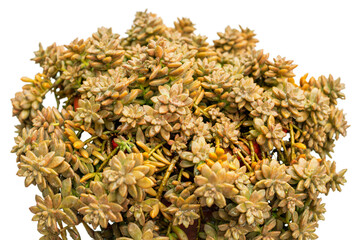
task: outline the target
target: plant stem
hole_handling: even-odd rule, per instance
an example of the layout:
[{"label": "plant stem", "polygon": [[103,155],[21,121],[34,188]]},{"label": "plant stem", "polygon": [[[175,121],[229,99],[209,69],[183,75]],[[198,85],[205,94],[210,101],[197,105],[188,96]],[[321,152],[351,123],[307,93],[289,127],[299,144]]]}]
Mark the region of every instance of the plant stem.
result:
[{"label": "plant stem", "polygon": [[121,146],[117,146],[106,159],[100,166],[96,172],[99,173],[105,166],[106,168],[106,166],[111,158],[119,151],[120,147]]},{"label": "plant stem", "polygon": [[169,236],[170,232],[171,232],[172,224],[173,223],[169,223],[169,226],[168,227],[166,236]]},{"label": "plant stem", "polygon": [[55,89],[54,92],[54,96],[57,104],[57,108],[59,111],[60,101],[56,94]]},{"label": "plant stem", "polygon": [[101,152],[104,152],[106,143],[105,139],[102,143],[101,150]]},{"label": "plant stem", "polygon": [[281,140],[282,146],[284,150],[285,155],[287,162],[291,162],[289,160],[287,149],[283,140]]},{"label": "plant stem", "polygon": [[149,153],[149,157],[158,149],[166,143],[164,140],[163,142],[162,142],[156,146],[152,149],[151,150]]},{"label": "plant stem", "polygon": [[66,233],[64,230],[63,226],[61,221],[58,221],[58,223],[60,227],[60,233],[63,240],[67,240]]},{"label": "plant stem", "polygon": [[84,144],[88,143],[98,138],[98,136],[94,136],[84,141]]},{"label": "plant stem", "polygon": [[72,226],[73,230],[76,232],[77,236],[78,236],[76,240],[81,240],[81,237],[79,232],[76,227],[77,226]]},{"label": "plant stem", "polygon": [[252,141],[249,141],[250,148],[251,154],[251,162],[254,163],[255,161],[255,154],[254,147]]},{"label": "plant stem", "polygon": [[88,226],[88,224],[82,219],[81,221],[90,237],[93,238],[94,238],[94,230]]},{"label": "plant stem", "polygon": [[60,85],[63,80],[65,79],[62,78],[60,78],[56,80],[52,86],[44,91],[41,95],[41,97],[44,97],[48,92],[54,88],[55,88],[59,85]]},{"label": "plant stem", "polygon": [[236,143],[236,147],[240,149],[240,150],[245,156],[249,156],[249,155],[241,145],[237,144]]},{"label": "plant stem", "polygon": [[266,157],[265,153],[263,151],[261,152],[262,156],[262,159],[265,159]]},{"label": "plant stem", "polygon": [[255,158],[258,163],[260,160],[257,154],[255,154]]},{"label": "plant stem", "polygon": [[253,173],[253,170],[247,162],[243,155],[241,153],[238,149],[234,149],[236,148],[232,145],[231,144],[231,148],[234,150],[235,154],[239,156],[242,161],[251,173],[252,171]]},{"label": "plant stem", "polygon": [[284,163],[285,159],[284,156],[280,148],[276,148],[279,156],[278,156]]},{"label": "plant stem", "polygon": [[213,137],[215,138],[215,144],[216,148],[218,148],[220,144],[220,140],[217,136]]},{"label": "plant stem", "polygon": [[293,125],[290,123],[293,127],[294,128],[302,133],[303,133],[303,130],[298,127],[295,125]]},{"label": "plant stem", "polygon": [[179,158],[178,157],[174,157],[176,158],[173,158],[163,178],[160,186],[158,190],[157,197],[155,198],[160,199],[164,190],[165,186],[166,185],[171,173],[173,172],[175,165]]},{"label": "plant stem", "polygon": [[293,124],[291,123],[289,124],[290,128],[290,132],[291,146],[291,161],[295,159],[296,157],[294,146],[295,142],[294,135]]},{"label": "plant stem", "polygon": [[239,140],[243,142],[248,148],[249,146],[249,144],[247,140],[243,138],[239,138]]},{"label": "plant stem", "polygon": [[197,240],[199,239],[199,234],[201,226],[201,214],[198,220],[197,232],[196,239]]},{"label": "plant stem", "polygon": [[240,121],[240,123],[236,125],[235,129],[239,129],[244,122],[245,122],[246,118],[244,118],[244,119]]},{"label": "plant stem", "polygon": [[194,107],[198,110],[206,117],[210,119],[210,115],[202,109],[195,104],[194,103]]},{"label": "plant stem", "polygon": [[182,173],[184,169],[182,168],[181,167],[177,181],[181,182],[179,181],[181,181]]},{"label": "plant stem", "polygon": [[81,130],[75,135],[80,139],[83,132],[83,130]]}]

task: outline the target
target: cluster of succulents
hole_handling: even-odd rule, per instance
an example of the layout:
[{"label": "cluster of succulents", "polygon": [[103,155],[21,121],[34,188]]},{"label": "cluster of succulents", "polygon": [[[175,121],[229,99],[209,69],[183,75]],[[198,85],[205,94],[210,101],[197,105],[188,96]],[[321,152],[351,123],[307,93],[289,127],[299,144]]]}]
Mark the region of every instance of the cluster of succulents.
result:
[{"label": "cluster of succulents", "polygon": [[[194,24],[187,18],[177,19],[173,28],[165,26],[161,18],[147,11],[138,13],[126,37],[122,38],[110,28],[101,27],[87,39],[76,39],[69,44],[61,46],[54,44],[44,49],[41,44],[33,59],[44,70],[33,78],[23,77],[26,86],[12,98],[13,114],[20,122],[12,151],[17,155],[18,175],[25,178],[25,186],[36,185],[43,196],[36,196],[36,205],[30,208],[43,240],[80,239],[78,227],[82,223],[91,239],[156,239],[257,240],[316,239],[315,230],[325,211],[320,195],[337,190],[346,182],[344,175],[347,170],[337,171],[335,162],[327,159],[333,151],[335,139],[345,135],[348,127],[343,111],[336,107],[338,99],[344,99],[344,84],[331,76],[307,79],[307,74],[295,82],[294,62],[281,57],[271,60],[263,50],[256,50],[257,40],[253,31],[243,28],[237,29],[227,28],[212,45],[207,42],[207,37],[195,34]],[[43,106],[43,99],[52,92],[58,107]]]}]

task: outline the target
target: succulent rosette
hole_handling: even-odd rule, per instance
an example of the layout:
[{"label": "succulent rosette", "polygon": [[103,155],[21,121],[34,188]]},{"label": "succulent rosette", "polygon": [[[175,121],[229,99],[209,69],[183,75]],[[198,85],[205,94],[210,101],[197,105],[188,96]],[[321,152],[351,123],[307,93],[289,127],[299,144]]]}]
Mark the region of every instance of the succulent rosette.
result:
[{"label": "succulent rosette", "polygon": [[[81,223],[91,238],[98,240],[158,239],[255,240],[317,239],[315,232],[319,221],[324,219],[325,207],[321,197],[341,188],[346,183],[345,170],[337,171],[335,161],[330,160],[336,140],[346,135],[348,125],[343,110],[337,107],[338,99],[344,99],[344,84],[332,76],[306,79],[306,75],[297,80],[293,70],[298,66],[291,61],[279,56],[271,60],[268,53],[256,48],[255,34],[251,29],[227,27],[211,45],[206,36],[196,33],[194,23],[188,18],[180,18],[170,28],[155,14],[146,11],[137,13],[133,24],[123,37],[104,26],[85,39],[76,39],[64,46],[54,44],[46,48],[40,47],[33,59],[44,70],[33,78],[25,77],[20,79],[26,83],[12,100],[13,115],[18,118],[17,134],[12,152],[16,153],[17,175],[24,178],[25,186],[36,185],[43,196],[36,196],[36,205],[30,208],[43,240],[80,239],[78,228]],[[44,106],[44,99],[50,91],[54,93],[57,103],[56,107]]]}]

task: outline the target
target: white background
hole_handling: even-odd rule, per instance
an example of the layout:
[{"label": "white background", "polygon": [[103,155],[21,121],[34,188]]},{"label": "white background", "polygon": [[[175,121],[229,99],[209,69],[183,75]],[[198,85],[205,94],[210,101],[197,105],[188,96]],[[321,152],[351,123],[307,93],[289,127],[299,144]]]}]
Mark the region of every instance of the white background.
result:
[{"label": "white background", "polygon": [[[360,125],[359,121],[360,87],[359,73],[360,69],[360,20],[359,13],[360,5],[354,1],[263,1],[188,1],[184,0],[170,1],[36,1],[21,1],[7,0],[0,3],[0,40],[1,116],[0,203],[0,239],[38,239],[39,235],[36,230],[36,223],[31,221],[32,215],[28,209],[35,203],[34,195],[39,193],[36,187],[24,188],[24,179],[16,176],[17,168],[14,154],[9,153],[13,145],[15,118],[11,117],[11,104],[10,100],[23,84],[19,79],[23,76],[33,77],[41,69],[30,60],[38,47],[38,43],[42,42],[44,47],[56,42],[60,45],[69,43],[77,37],[86,39],[101,26],[112,27],[113,31],[124,36],[126,30],[130,28],[136,11],[148,9],[162,17],[165,23],[169,26],[179,17],[189,17],[196,25],[196,33],[208,36],[211,41],[217,38],[216,33],[224,30],[227,25],[236,28],[238,24],[255,30],[259,39],[258,48],[270,53],[272,58],[280,55],[295,61],[299,66],[295,69],[296,79],[308,72],[312,76],[333,74],[334,78],[340,76],[346,87],[346,100],[340,102],[340,107],[345,109],[347,119],[351,126],[348,130],[348,136],[337,141],[333,159],[336,160],[338,169],[348,168],[347,177],[348,182],[343,188],[343,193],[336,192],[324,197],[327,210],[325,221],[321,221],[317,232],[320,240],[345,239],[359,239],[360,193],[360,162],[359,155]],[[89,239],[86,234],[82,239]]]}]

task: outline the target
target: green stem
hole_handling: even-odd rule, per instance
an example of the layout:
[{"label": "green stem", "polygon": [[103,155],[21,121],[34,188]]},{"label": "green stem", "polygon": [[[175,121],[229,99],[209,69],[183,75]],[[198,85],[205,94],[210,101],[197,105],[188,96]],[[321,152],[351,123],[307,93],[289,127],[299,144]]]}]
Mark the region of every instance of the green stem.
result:
[{"label": "green stem", "polygon": [[252,141],[249,141],[250,148],[251,154],[251,162],[253,163],[255,160],[255,154],[254,147]]},{"label": "green stem", "polygon": [[181,180],[182,174],[184,169],[182,168],[181,167],[177,181],[180,182],[181,182]]},{"label": "green stem", "polygon": [[167,231],[166,236],[170,236],[169,235],[171,231],[172,225],[172,223],[169,223]]},{"label": "green stem", "polygon": [[119,151],[120,147],[121,146],[117,146],[106,159],[100,166],[96,172],[99,173],[105,166],[106,168],[106,166],[111,158]]},{"label": "green stem", "polygon": [[174,157],[176,158],[173,158],[163,178],[160,186],[158,190],[157,197],[155,198],[160,199],[164,190],[165,186],[166,185],[171,173],[173,172],[175,165],[179,158],[178,157]]},{"label": "green stem", "polygon": [[42,98],[51,90],[55,88],[59,85],[61,84],[64,79],[62,78],[60,78],[56,80],[52,86],[44,91],[41,95]]},{"label": "green stem", "polygon": [[[246,160],[239,150],[235,150],[235,154],[238,155],[244,164],[248,169],[250,172],[253,172],[253,170],[247,162]],[[232,148],[234,149],[234,147],[232,144],[231,147]]]},{"label": "green stem", "polygon": [[204,219],[205,218],[202,207],[200,207],[200,217]]},{"label": "green stem", "polygon": [[284,156],[281,150],[282,149],[276,148],[279,156],[278,156],[284,163],[285,159]]},{"label": "green stem", "polygon": [[199,235],[201,226],[201,214],[198,220],[197,232],[196,239],[197,240],[199,239]]},{"label": "green stem", "polygon": [[60,100],[56,94],[55,89],[54,91],[54,95],[57,105],[57,109],[59,109],[60,104]]},{"label": "green stem", "polygon": [[246,118],[244,118],[244,119],[240,121],[240,123],[236,125],[235,129],[239,129],[244,122],[245,122]]},{"label": "green stem", "polygon": [[287,162],[291,162],[289,160],[287,149],[283,140],[281,140],[282,147],[283,147],[286,159]]},{"label": "green stem", "polygon": [[83,132],[83,130],[81,130],[75,135],[80,139]]},{"label": "green stem", "polygon": [[101,151],[102,152],[106,151],[105,150],[106,141],[105,140],[102,142]]},{"label": "green stem", "polygon": [[166,143],[165,141],[163,142],[162,142],[156,146],[152,149],[151,150],[149,153],[149,157],[158,149]]},{"label": "green stem", "polygon": [[210,119],[210,115],[206,112],[202,110],[204,109],[202,109],[195,104],[194,103],[194,107],[198,110],[206,117]]},{"label": "green stem", "polygon": [[240,149],[240,150],[245,156],[249,156],[249,155],[241,145],[237,144],[236,143],[236,147]]},{"label": "green stem", "polygon": [[94,230],[88,226],[88,224],[82,219],[81,221],[90,237],[93,238],[94,238]]},{"label": "green stem", "polygon": [[100,136],[94,136],[84,141],[84,144],[86,144],[98,138]]},{"label": "green stem", "polygon": [[[91,142],[91,141],[96,139],[100,137],[101,136],[92,136],[92,137],[84,141],[85,144]],[[114,133],[118,133],[119,131],[120,130],[115,130],[113,131],[107,131],[103,132],[103,135],[106,135]],[[106,142],[105,140],[104,142]]]},{"label": "green stem", "polygon": [[294,128],[302,133],[303,133],[303,130],[298,127],[295,125],[290,124],[294,127],[292,128]]},{"label": "green stem", "polygon": [[76,233],[78,237],[76,240],[81,240],[81,237],[79,232],[76,227],[76,226],[71,227],[73,228],[73,229]]},{"label": "green stem", "polygon": [[60,227],[60,233],[63,240],[67,240],[66,233],[67,232],[63,230],[66,230],[64,229],[61,221],[58,221],[58,223]]},{"label": "green stem", "polygon": [[239,140],[241,140],[248,148],[249,146],[249,144],[247,140],[243,138],[239,138]]},{"label": "green stem", "polygon": [[260,160],[257,154],[255,154],[255,158],[258,163]]},{"label": "green stem", "polygon": [[295,142],[294,135],[293,124],[291,123],[289,124],[290,128],[290,132],[291,146],[291,161],[295,159],[296,157],[294,146]]}]

